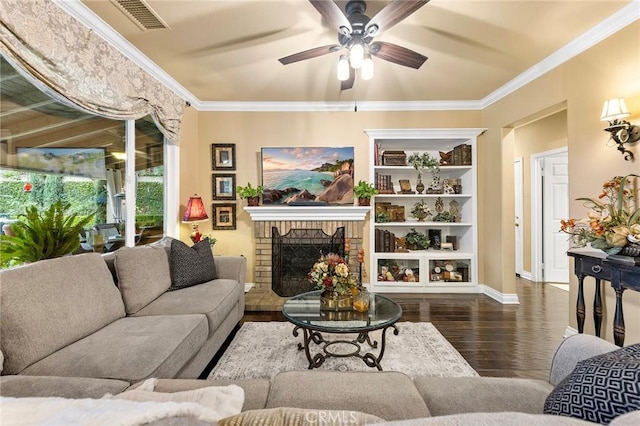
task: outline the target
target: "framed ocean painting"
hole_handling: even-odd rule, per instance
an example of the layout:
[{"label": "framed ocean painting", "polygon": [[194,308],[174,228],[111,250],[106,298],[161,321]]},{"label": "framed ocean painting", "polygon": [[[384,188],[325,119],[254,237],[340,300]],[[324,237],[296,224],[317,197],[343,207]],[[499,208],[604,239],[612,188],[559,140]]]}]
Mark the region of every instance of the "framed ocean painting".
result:
[{"label": "framed ocean painting", "polygon": [[267,147],[261,149],[261,153],[263,197],[263,204],[291,204],[296,205],[319,204],[353,204],[354,147]]}]

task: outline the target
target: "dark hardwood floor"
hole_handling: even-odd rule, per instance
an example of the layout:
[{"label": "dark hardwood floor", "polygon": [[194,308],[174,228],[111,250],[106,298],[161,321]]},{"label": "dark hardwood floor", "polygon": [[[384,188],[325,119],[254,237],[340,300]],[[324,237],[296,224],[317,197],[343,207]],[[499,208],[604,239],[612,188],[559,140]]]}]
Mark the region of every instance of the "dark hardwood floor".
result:
[{"label": "dark hardwood floor", "polygon": [[[484,295],[468,294],[387,294],[403,307],[403,316],[401,321],[432,322],[444,336],[463,356],[472,367],[482,376],[531,378],[547,380],[551,361],[555,349],[562,339],[568,323],[569,293],[546,284],[517,279],[517,289],[520,305],[504,305]],[[286,321],[280,312],[246,312],[242,321]]]}]

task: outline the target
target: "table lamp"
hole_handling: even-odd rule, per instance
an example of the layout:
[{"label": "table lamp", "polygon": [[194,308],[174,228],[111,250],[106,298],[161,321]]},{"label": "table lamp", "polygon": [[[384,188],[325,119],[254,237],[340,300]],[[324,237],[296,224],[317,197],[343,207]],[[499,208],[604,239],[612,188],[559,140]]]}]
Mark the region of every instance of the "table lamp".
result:
[{"label": "table lamp", "polygon": [[194,243],[200,242],[202,235],[199,231],[198,226],[198,222],[206,221],[208,217],[201,197],[197,195],[191,196],[187,204],[184,216],[182,221],[185,222],[192,223],[192,232],[190,237]]}]

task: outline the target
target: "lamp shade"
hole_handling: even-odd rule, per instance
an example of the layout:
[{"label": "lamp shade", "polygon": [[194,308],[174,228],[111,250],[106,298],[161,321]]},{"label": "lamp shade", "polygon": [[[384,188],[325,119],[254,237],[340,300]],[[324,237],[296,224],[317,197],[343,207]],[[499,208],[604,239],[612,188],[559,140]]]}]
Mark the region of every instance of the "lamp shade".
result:
[{"label": "lamp shade", "polygon": [[186,207],[185,213],[183,217],[183,221],[186,222],[200,221],[207,220],[208,218],[202,199],[200,196],[195,195],[190,197]]},{"label": "lamp shade", "polygon": [[615,99],[610,99],[605,101],[601,115],[600,121],[609,121],[609,122],[629,116],[630,114],[627,109],[626,105],[623,98],[619,98]]}]

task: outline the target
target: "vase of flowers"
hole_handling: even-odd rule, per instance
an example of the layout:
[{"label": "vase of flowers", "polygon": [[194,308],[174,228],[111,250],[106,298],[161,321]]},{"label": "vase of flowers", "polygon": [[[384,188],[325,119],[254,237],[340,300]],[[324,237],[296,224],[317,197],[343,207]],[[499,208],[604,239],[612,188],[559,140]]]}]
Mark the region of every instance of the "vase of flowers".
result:
[{"label": "vase of flowers", "polygon": [[410,217],[415,217],[420,223],[432,215],[431,210],[424,200],[419,201],[421,202],[415,203],[410,213]]},{"label": "vase of flowers", "polygon": [[340,256],[334,253],[330,253],[320,257],[308,274],[308,280],[315,285],[316,289],[322,290],[320,301],[320,308],[324,310],[335,310],[352,309],[352,296],[355,290],[358,286],[357,280],[352,275],[349,269],[348,263]]},{"label": "vase of flowers", "polygon": [[561,231],[571,235],[571,239],[576,246],[582,247],[588,244],[609,254],[619,254],[635,256],[640,255],[640,192],[634,184],[634,180],[640,176],[631,174],[623,177],[617,176],[603,183],[602,191],[597,198],[578,198],[588,209],[587,218],[561,220]]}]

